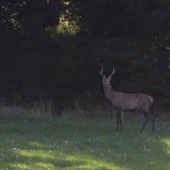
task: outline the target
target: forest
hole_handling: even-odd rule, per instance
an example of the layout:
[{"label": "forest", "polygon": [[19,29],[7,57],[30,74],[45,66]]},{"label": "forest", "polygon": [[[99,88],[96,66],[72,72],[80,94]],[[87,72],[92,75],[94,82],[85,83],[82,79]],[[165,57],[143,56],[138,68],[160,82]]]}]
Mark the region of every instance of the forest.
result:
[{"label": "forest", "polygon": [[[113,76],[111,82],[114,90],[129,93],[146,93],[154,98],[155,108],[160,108],[164,110],[170,109],[170,23],[170,0],[163,0],[85,0],[0,0],[0,30],[1,34],[0,39],[0,95],[9,104],[14,102],[18,105],[23,104],[28,104],[33,101],[51,99],[60,111],[66,107],[71,109],[78,106],[77,101],[79,100],[86,104],[91,103],[94,108],[97,102],[101,102],[105,99],[103,95],[102,78],[98,72],[103,66],[106,77],[111,74],[114,66],[116,72]],[[89,97],[94,99],[89,102]]]}]

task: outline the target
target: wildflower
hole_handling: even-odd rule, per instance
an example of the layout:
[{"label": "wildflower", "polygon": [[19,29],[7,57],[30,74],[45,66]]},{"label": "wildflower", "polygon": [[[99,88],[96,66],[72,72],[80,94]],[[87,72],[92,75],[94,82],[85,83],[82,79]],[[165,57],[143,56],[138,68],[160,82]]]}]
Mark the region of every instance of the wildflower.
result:
[{"label": "wildflower", "polygon": [[29,158],[29,161],[31,161],[31,158]]},{"label": "wildflower", "polygon": [[53,151],[49,150],[50,153]]},{"label": "wildflower", "polygon": [[16,155],[16,158],[19,159],[19,157],[20,156]]},{"label": "wildflower", "polygon": [[90,143],[90,138],[89,141]]},{"label": "wildflower", "polygon": [[58,144],[58,141],[57,142]]},{"label": "wildflower", "polygon": [[79,143],[80,145],[80,140]]},{"label": "wildflower", "polygon": [[38,160],[37,161],[38,163]]},{"label": "wildflower", "polygon": [[3,153],[1,153],[1,156],[4,157]]},{"label": "wildflower", "polygon": [[75,134],[74,135],[75,137]]},{"label": "wildflower", "polygon": [[99,138],[96,138],[96,142],[98,139]]},{"label": "wildflower", "polygon": [[72,149],[77,150],[78,150],[78,147],[76,147]]},{"label": "wildflower", "polygon": [[55,146],[55,141],[54,144]]},{"label": "wildflower", "polygon": [[66,144],[67,146],[67,142],[66,140]]},{"label": "wildflower", "polygon": [[62,153],[61,156],[62,158]]},{"label": "wildflower", "polygon": [[35,150],[32,151],[35,153]]},{"label": "wildflower", "polygon": [[27,135],[26,133],[25,136]]},{"label": "wildflower", "polygon": [[126,145],[126,144],[127,143],[123,144]]},{"label": "wildflower", "polygon": [[58,145],[57,148],[58,150]]}]

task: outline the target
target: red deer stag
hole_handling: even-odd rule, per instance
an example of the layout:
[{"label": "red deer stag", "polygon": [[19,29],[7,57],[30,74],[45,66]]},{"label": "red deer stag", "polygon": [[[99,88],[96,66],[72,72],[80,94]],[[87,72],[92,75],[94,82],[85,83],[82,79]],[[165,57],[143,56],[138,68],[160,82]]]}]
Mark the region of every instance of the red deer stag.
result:
[{"label": "red deer stag", "polygon": [[153,102],[153,98],[150,96],[146,94],[138,93],[140,94],[133,94],[118,92],[114,91],[111,85],[110,81],[112,77],[112,76],[115,72],[114,66],[113,68],[113,72],[107,79],[105,75],[103,75],[103,66],[101,72],[98,71],[102,76],[103,85],[104,89],[105,96],[107,100],[111,103],[113,108],[117,111],[118,115],[117,120],[117,132],[119,129],[119,124],[121,124],[121,130],[123,130],[123,117],[122,112],[125,111],[134,110],[139,109],[144,120],[144,123],[142,128],[141,131],[143,131],[150,118],[152,121],[152,131],[156,130],[155,129],[155,117],[150,113],[149,108],[150,106]]}]

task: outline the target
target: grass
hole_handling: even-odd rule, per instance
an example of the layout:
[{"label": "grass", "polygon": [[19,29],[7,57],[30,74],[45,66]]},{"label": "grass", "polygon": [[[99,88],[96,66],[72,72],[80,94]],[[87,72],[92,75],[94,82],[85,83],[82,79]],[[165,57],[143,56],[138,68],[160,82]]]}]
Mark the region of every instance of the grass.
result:
[{"label": "grass", "polygon": [[[145,132],[139,134],[138,131],[142,126],[142,122],[138,120],[134,121],[129,121],[125,119],[123,132],[116,132],[116,127],[115,118],[112,123],[110,120],[73,120],[65,118],[36,118],[28,117],[25,120],[24,113],[27,111],[20,108],[23,114],[18,115],[15,112],[16,117],[12,116],[7,118],[1,116],[0,125],[0,169],[14,169],[18,170],[27,169],[93,169],[98,169],[107,170],[105,169],[136,170],[150,169],[159,170],[166,170],[170,169],[170,165],[169,161],[170,157],[170,140],[169,136],[170,130],[170,122],[157,121],[156,128],[158,129],[154,132],[151,131],[151,121],[146,127]],[[8,112],[17,110],[15,110],[7,107]]]}]

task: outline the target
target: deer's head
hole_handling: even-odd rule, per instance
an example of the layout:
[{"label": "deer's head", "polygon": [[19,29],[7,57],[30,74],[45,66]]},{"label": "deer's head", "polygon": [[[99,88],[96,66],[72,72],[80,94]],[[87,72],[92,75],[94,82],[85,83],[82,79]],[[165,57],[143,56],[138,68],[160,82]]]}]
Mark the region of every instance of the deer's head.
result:
[{"label": "deer's head", "polygon": [[113,71],[111,75],[107,77],[104,75],[103,74],[103,65],[102,68],[101,72],[97,71],[100,72],[98,73],[102,75],[103,87],[107,87],[110,82],[111,79],[113,74],[115,73],[115,70],[113,66]]}]

